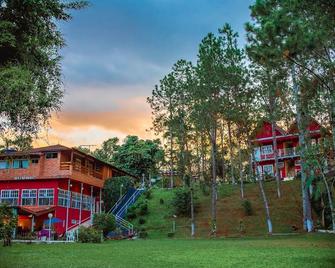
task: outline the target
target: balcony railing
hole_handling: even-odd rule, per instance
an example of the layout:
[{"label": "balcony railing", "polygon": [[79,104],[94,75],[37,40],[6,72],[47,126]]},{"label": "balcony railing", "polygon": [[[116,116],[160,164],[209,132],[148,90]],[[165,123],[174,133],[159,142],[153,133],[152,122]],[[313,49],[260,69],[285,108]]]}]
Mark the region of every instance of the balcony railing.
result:
[{"label": "balcony railing", "polygon": [[80,165],[76,163],[72,164],[71,162],[61,162],[60,165],[60,170],[71,170],[71,167],[73,167],[73,170],[76,171],[80,172],[80,173],[95,177],[95,178],[102,179],[102,173],[101,171],[97,171],[92,168],[90,168]]},{"label": "balcony railing", "polygon": [[[296,147],[294,147],[290,148],[278,149],[278,158],[294,157],[299,156],[299,155],[298,151]],[[260,155],[260,159],[257,160],[270,160],[274,159],[274,153],[271,153],[267,154],[262,154]]]}]

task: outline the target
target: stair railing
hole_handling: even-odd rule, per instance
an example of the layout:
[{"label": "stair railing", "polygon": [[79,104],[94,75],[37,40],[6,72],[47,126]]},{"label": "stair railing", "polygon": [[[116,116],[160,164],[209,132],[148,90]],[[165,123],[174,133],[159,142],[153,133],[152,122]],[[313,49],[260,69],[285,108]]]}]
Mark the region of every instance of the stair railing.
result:
[{"label": "stair railing", "polygon": [[132,195],[121,208],[117,213],[116,215],[120,217],[122,217],[123,213],[126,212],[130,205],[134,203],[137,197],[141,192],[143,190],[136,189],[136,190]]}]

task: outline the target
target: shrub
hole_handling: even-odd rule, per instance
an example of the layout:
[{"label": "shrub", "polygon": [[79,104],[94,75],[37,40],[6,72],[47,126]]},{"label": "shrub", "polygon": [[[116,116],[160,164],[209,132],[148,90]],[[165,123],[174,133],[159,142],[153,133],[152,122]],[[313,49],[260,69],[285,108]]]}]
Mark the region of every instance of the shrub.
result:
[{"label": "shrub", "polygon": [[148,207],[147,203],[144,203],[140,205],[139,208],[139,215],[147,215],[148,213]]},{"label": "shrub", "polygon": [[[191,216],[191,194],[189,190],[187,189],[180,189],[175,192],[175,195],[172,201],[172,204],[175,210],[175,214],[179,216]],[[197,205],[195,201],[196,199],[195,194],[193,198],[194,200],[194,209],[196,212]]]},{"label": "shrub", "polygon": [[84,227],[80,227],[79,229],[78,238],[80,242],[85,243],[101,243],[101,231],[94,229],[96,228],[88,227],[89,228]]},{"label": "shrub", "polygon": [[139,222],[138,220],[139,224],[143,225],[144,223],[145,225],[146,220],[143,218],[139,218]]},{"label": "shrub", "polygon": [[105,213],[101,213],[99,214],[95,214],[93,218],[93,227],[98,230],[101,231],[103,231],[103,235],[106,236],[110,231],[114,231],[116,227],[115,220],[114,216],[111,214]]},{"label": "shrub", "polygon": [[161,198],[160,200],[160,204],[164,204],[164,199]]},{"label": "shrub", "polygon": [[148,237],[148,233],[145,231],[141,231],[138,233],[138,237],[144,239],[146,239]]},{"label": "shrub", "polygon": [[249,200],[245,200],[243,201],[242,202],[242,207],[244,208],[244,212],[246,216],[250,216],[253,215],[253,211],[251,203]]},{"label": "shrub", "polygon": [[203,195],[208,196],[210,193],[210,187],[208,186],[206,182],[201,181],[200,183],[200,187],[203,194]]},{"label": "shrub", "polygon": [[136,208],[135,206],[131,206],[127,211],[127,218],[128,220],[132,220],[136,218],[137,216],[136,212]]},{"label": "shrub", "polygon": [[168,232],[167,236],[170,238],[174,237],[175,233],[176,232]]},{"label": "shrub", "polygon": [[147,199],[151,199],[152,197],[152,191],[150,190],[148,190],[144,192],[144,197]]}]

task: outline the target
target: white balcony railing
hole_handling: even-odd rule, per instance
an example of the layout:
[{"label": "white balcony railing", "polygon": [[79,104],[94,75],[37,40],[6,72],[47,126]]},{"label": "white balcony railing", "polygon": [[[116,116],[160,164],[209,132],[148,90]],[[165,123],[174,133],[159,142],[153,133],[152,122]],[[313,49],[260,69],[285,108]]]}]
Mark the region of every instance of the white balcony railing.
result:
[{"label": "white balcony railing", "polygon": [[[299,155],[298,151],[296,147],[294,147],[290,148],[278,149],[278,158],[294,157],[299,156]],[[270,160],[274,159],[274,152],[266,154],[262,153],[258,156],[260,157],[256,157],[256,160],[259,161],[266,160]]]}]

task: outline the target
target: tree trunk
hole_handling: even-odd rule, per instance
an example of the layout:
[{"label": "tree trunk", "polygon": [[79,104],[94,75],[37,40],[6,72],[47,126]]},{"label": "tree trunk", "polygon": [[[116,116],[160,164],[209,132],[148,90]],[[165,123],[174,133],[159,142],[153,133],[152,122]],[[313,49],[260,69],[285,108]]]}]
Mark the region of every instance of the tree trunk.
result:
[{"label": "tree trunk", "polygon": [[170,128],[170,187],[172,190],[174,186],[173,169],[173,147],[172,132]]},{"label": "tree trunk", "polygon": [[194,211],[194,207],[193,190],[193,184],[191,183],[190,193],[191,201],[191,235],[193,239],[195,235],[195,222]]},{"label": "tree trunk", "polygon": [[231,179],[233,184],[237,184],[236,183],[234,175],[233,158],[232,147],[232,138],[231,127],[231,123],[228,119],[228,131],[229,145],[230,157],[231,173]]},{"label": "tree trunk", "polygon": [[331,194],[327,180],[324,174],[324,172],[322,172],[322,168],[319,162],[317,162],[318,164],[318,166],[321,171],[322,176],[327,193],[328,201],[330,208],[331,212],[332,226],[332,230],[335,231],[335,212],[333,204],[333,202]]},{"label": "tree trunk", "polygon": [[277,188],[277,195],[279,199],[281,196],[281,189],[280,185],[281,181],[279,169],[278,153],[277,142],[275,124],[276,123],[272,120],[271,124],[272,132],[272,137],[274,148],[275,167],[275,173]]},{"label": "tree trunk", "polygon": [[240,185],[241,199],[244,199],[244,194],[243,177],[242,161],[241,150],[241,144],[240,146],[241,138],[239,134],[238,137],[239,135],[238,148],[238,154],[239,164],[239,168],[240,172],[239,173],[240,181]]},{"label": "tree trunk", "polygon": [[309,193],[306,185],[307,173],[306,175],[305,152],[306,145],[305,140],[305,133],[306,129],[303,123],[302,118],[301,95],[300,88],[296,80],[296,73],[294,63],[291,68],[291,72],[293,84],[293,91],[295,100],[296,108],[296,116],[297,124],[299,132],[300,157],[301,165],[301,188],[302,192],[303,212],[303,223],[304,229],[308,231],[308,232],[312,232],[313,228],[313,223],[311,215],[311,205],[309,197]]},{"label": "tree trunk", "polygon": [[272,222],[271,220],[269,207],[267,198],[266,193],[263,186],[263,179],[261,174],[259,174],[258,166],[254,155],[254,151],[253,150],[252,155],[255,165],[256,175],[258,182],[260,190],[261,195],[262,197],[266,215],[266,220],[269,234],[272,234],[273,230],[272,229]]},{"label": "tree trunk", "polygon": [[222,153],[221,151],[222,157],[222,180],[225,181],[225,166],[224,155],[225,157],[224,150],[224,129],[223,124],[222,122],[220,137],[221,135],[221,149]]},{"label": "tree trunk", "polygon": [[216,237],[217,226],[216,225],[216,197],[217,199],[216,190],[216,140],[217,130],[216,121],[211,128],[211,133],[210,137],[211,141],[211,153],[212,171],[211,192],[211,236]]}]

